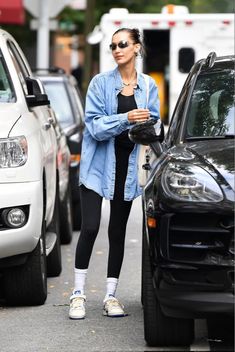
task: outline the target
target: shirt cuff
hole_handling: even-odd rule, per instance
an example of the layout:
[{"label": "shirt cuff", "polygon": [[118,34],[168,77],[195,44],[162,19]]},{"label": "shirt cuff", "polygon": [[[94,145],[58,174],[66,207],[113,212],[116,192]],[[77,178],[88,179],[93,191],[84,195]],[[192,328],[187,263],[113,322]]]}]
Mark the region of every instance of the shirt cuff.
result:
[{"label": "shirt cuff", "polygon": [[123,126],[125,128],[130,125],[130,123],[128,119],[128,113],[121,113],[123,114],[119,114],[119,119],[122,127]]}]

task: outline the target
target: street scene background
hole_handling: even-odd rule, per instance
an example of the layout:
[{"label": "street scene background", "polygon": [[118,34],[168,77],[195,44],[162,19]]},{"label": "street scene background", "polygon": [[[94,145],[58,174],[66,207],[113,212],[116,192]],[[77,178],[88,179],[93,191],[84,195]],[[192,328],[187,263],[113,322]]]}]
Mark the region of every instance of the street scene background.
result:
[{"label": "street scene background", "polygon": [[[86,295],[87,295],[87,314],[86,319],[79,321],[71,321],[68,316],[69,306],[69,298],[73,288],[75,251],[79,232],[74,232],[73,239],[69,245],[62,245],[62,274],[58,277],[48,279],[48,297],[44,305],[27,307],[8,307],[0,299],[0,352],[4,352],[85,351],[190,351],[233,351],[233,325],[231,320],[223,319],[206,321],[202,319],[196,321],[194,344],[187,347],[183,346],[177,349],[173,347],[160,348],[147,346],[144,337],[143,311],[141,303],[141,272],[142,238],[142,220],[141,197],[134,201],[127,229],[125,255],[118,288],[117,296],[125,306],[127,317],[115,319],[102,316],[102,303],[105,293],[108,246],[107,230],[109,215],[109,202],[103,201],[102,220],[98,237],[94,247],[88,272]],[[89,0],[85,1],[73,1],[73,6],[62,7],[58,14],[53,17],[55,27],[49,32],[49,50],[47,59],[50,66],[55,66],[63,68],[67,74],[79,66],[83,70],[79,85],[84,97],[90,80],[99,70],[99,45],[89,45],[86,40],[87,36],[99,22],[102,15],[108,12],[113,7],[124,7],[134,13],[159,13],[162,7],[169,3],[165,0],[146,0],[143,4],[142,0],[109,1],[105,0]],[[23,20],[17,24],[11,22],[11,18],[2,23],[0,18],[0,28],[7,30],[17,41],[23,50],[32,68],[37,67],[37,23],[33,22],[36,17],[22,5],[30,2],[21,0],[23,14]],[[172,4],[188,6],[190,13],[216,13],[223,12],[232,13],[234,9],[234,0],[209,0],[171,0]]]}]

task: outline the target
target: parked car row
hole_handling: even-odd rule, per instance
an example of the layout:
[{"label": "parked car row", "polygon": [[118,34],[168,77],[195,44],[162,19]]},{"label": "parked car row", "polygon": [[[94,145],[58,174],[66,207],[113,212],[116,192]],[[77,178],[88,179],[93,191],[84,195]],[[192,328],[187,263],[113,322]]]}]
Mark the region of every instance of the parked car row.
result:
[{"label": "parked car row", "polygon": [[234,135],[235,131],[234,112],[234,68],[235,56],[217,57],[215,53],[211,53],[208,57],[196,63],[191,70],[180,95],[166,137],[162,136],[161,124],[151,120],[134,126],[130,131],[131,140],[151,147],[144,166],[148,173],[147,182],[143,191],[142,299],[144,314],[144,328],[145,338],[149,346],[183,346],[190,345],[194,338],[194,318],[226,317],[233,320],[234,310],[234,210],[235,202],[234,175]]},{"label": "parked car row", "polygon": [[[0,196],[0,276],[4,299],[11,305],[36,305],[45,303],[47,295],[47,276],[58,276],[62,270],[61,259],[61,243],[68,243],[72,240],[73,226],[73,207],[71,187],[71,170],[73,166],[73,150],[69,144],[69,134],[59,117],[63,120],[63,116],[57,114],[49,100],[42,82],[34,76],[22,51],[12,36],[5,31],[0,30]],[[74,134],[72,138],[75,144],[80,146],[82,137],[83,119],[83,107],[80,101],[81,97],[74,92],[73,100],[77,99],[80,110],[78,114],[79,118],[79,136]],[[76,164],[79,173],[79,158]],[[78,190],[78,178],[76,184]]]},{"label": "parked car row", "polygon": [[51,105],[55,112],[61,127],[66,136],[67,142],[71,153],[70,160],[70,184],[72,196],[73,222],[74,230],[80,230],[81,224],[81,217],[80,200],[78,188],[79,171],[81,150],[82,135],[84,127],[84,109],[83,100],[80,93],[76,79],[71,75],[65,74],[64,69],[52,68],[50,69],[37,69],[35,73],[43,83],[47,94],[49,98]]}]

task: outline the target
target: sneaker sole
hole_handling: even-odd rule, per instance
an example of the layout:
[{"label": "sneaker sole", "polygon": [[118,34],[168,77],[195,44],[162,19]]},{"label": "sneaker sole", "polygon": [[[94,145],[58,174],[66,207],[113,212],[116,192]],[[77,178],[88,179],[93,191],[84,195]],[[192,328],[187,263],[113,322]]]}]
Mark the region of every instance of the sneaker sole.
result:
[{"label": "sneaker sole", "polygon": [[109,313],[104,310],[103,312],[103,316],[105,316],[113,318],[123,317],[127,315],[127,314],[124,313],[120,314],[107,314]]},{"label": "sneaker sole", "polygon": [[85,315],[82,317],[70,316],[69,314],[69,318],[73,320],[81,320],[85,319]]},{"label": "sneaker sole", "polygon": [[75,316],[71,315],[69,315],[69,319],[76,320],[81,320],[85,319],[86,315],[80,316],[73,315]]}]

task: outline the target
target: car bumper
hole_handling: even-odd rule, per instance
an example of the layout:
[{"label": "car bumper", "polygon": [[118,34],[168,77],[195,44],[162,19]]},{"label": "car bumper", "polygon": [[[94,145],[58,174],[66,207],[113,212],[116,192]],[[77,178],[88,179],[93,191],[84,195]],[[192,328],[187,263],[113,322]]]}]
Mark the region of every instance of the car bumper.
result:
[{"label": "car bumper", "polygon": [[25,225],[16,229],[10,229],[3,226],[0,227],[0,258],[5,258],[25,253],[31,252],[35,247],[40,237],[42,224],[43,212],[43,188],[41,180],[36,182],[17,183],[5,184],[0,184],[0,192],[1,196],[0,201],[0,213],[3,209],[8,208],[24,206],[28,206],[29,212],[27,221]]},{"label": "car bumper", "polygon": [[232,278],[233,268],[202,268],[190,267],[186,265],[181,265],[174,263],[157,267],[154,272],[154,285],[157,297],[165,314],[173,317],[196,318],[204,318],[214,314],[234,314],[234,295]]},{"label": "car bumper", "polygon": [[157,295],[163,311],[165,315],[176,317],[191,318],[206,318],[215,315],[234,315],[234,294],[227,292],[194,292],[169,290],[165,289],[162,289],[156,293]]},{"label": "car bumper", "polygon": [[233,314],[234,310],[234,256],[231,249],[233,234],[232,228],[221,226],[221,224],[228,224],[232,223],[232,214],[227,215],[203,214],[176,214],[166,214],[158,218],[159,229],[148,229],[150,243],[155,240],[151,246],[157,254],[152,257],[154,280],[157,296],[164,312],[170,316],[182,317],[201,318],[216,314]]}]

